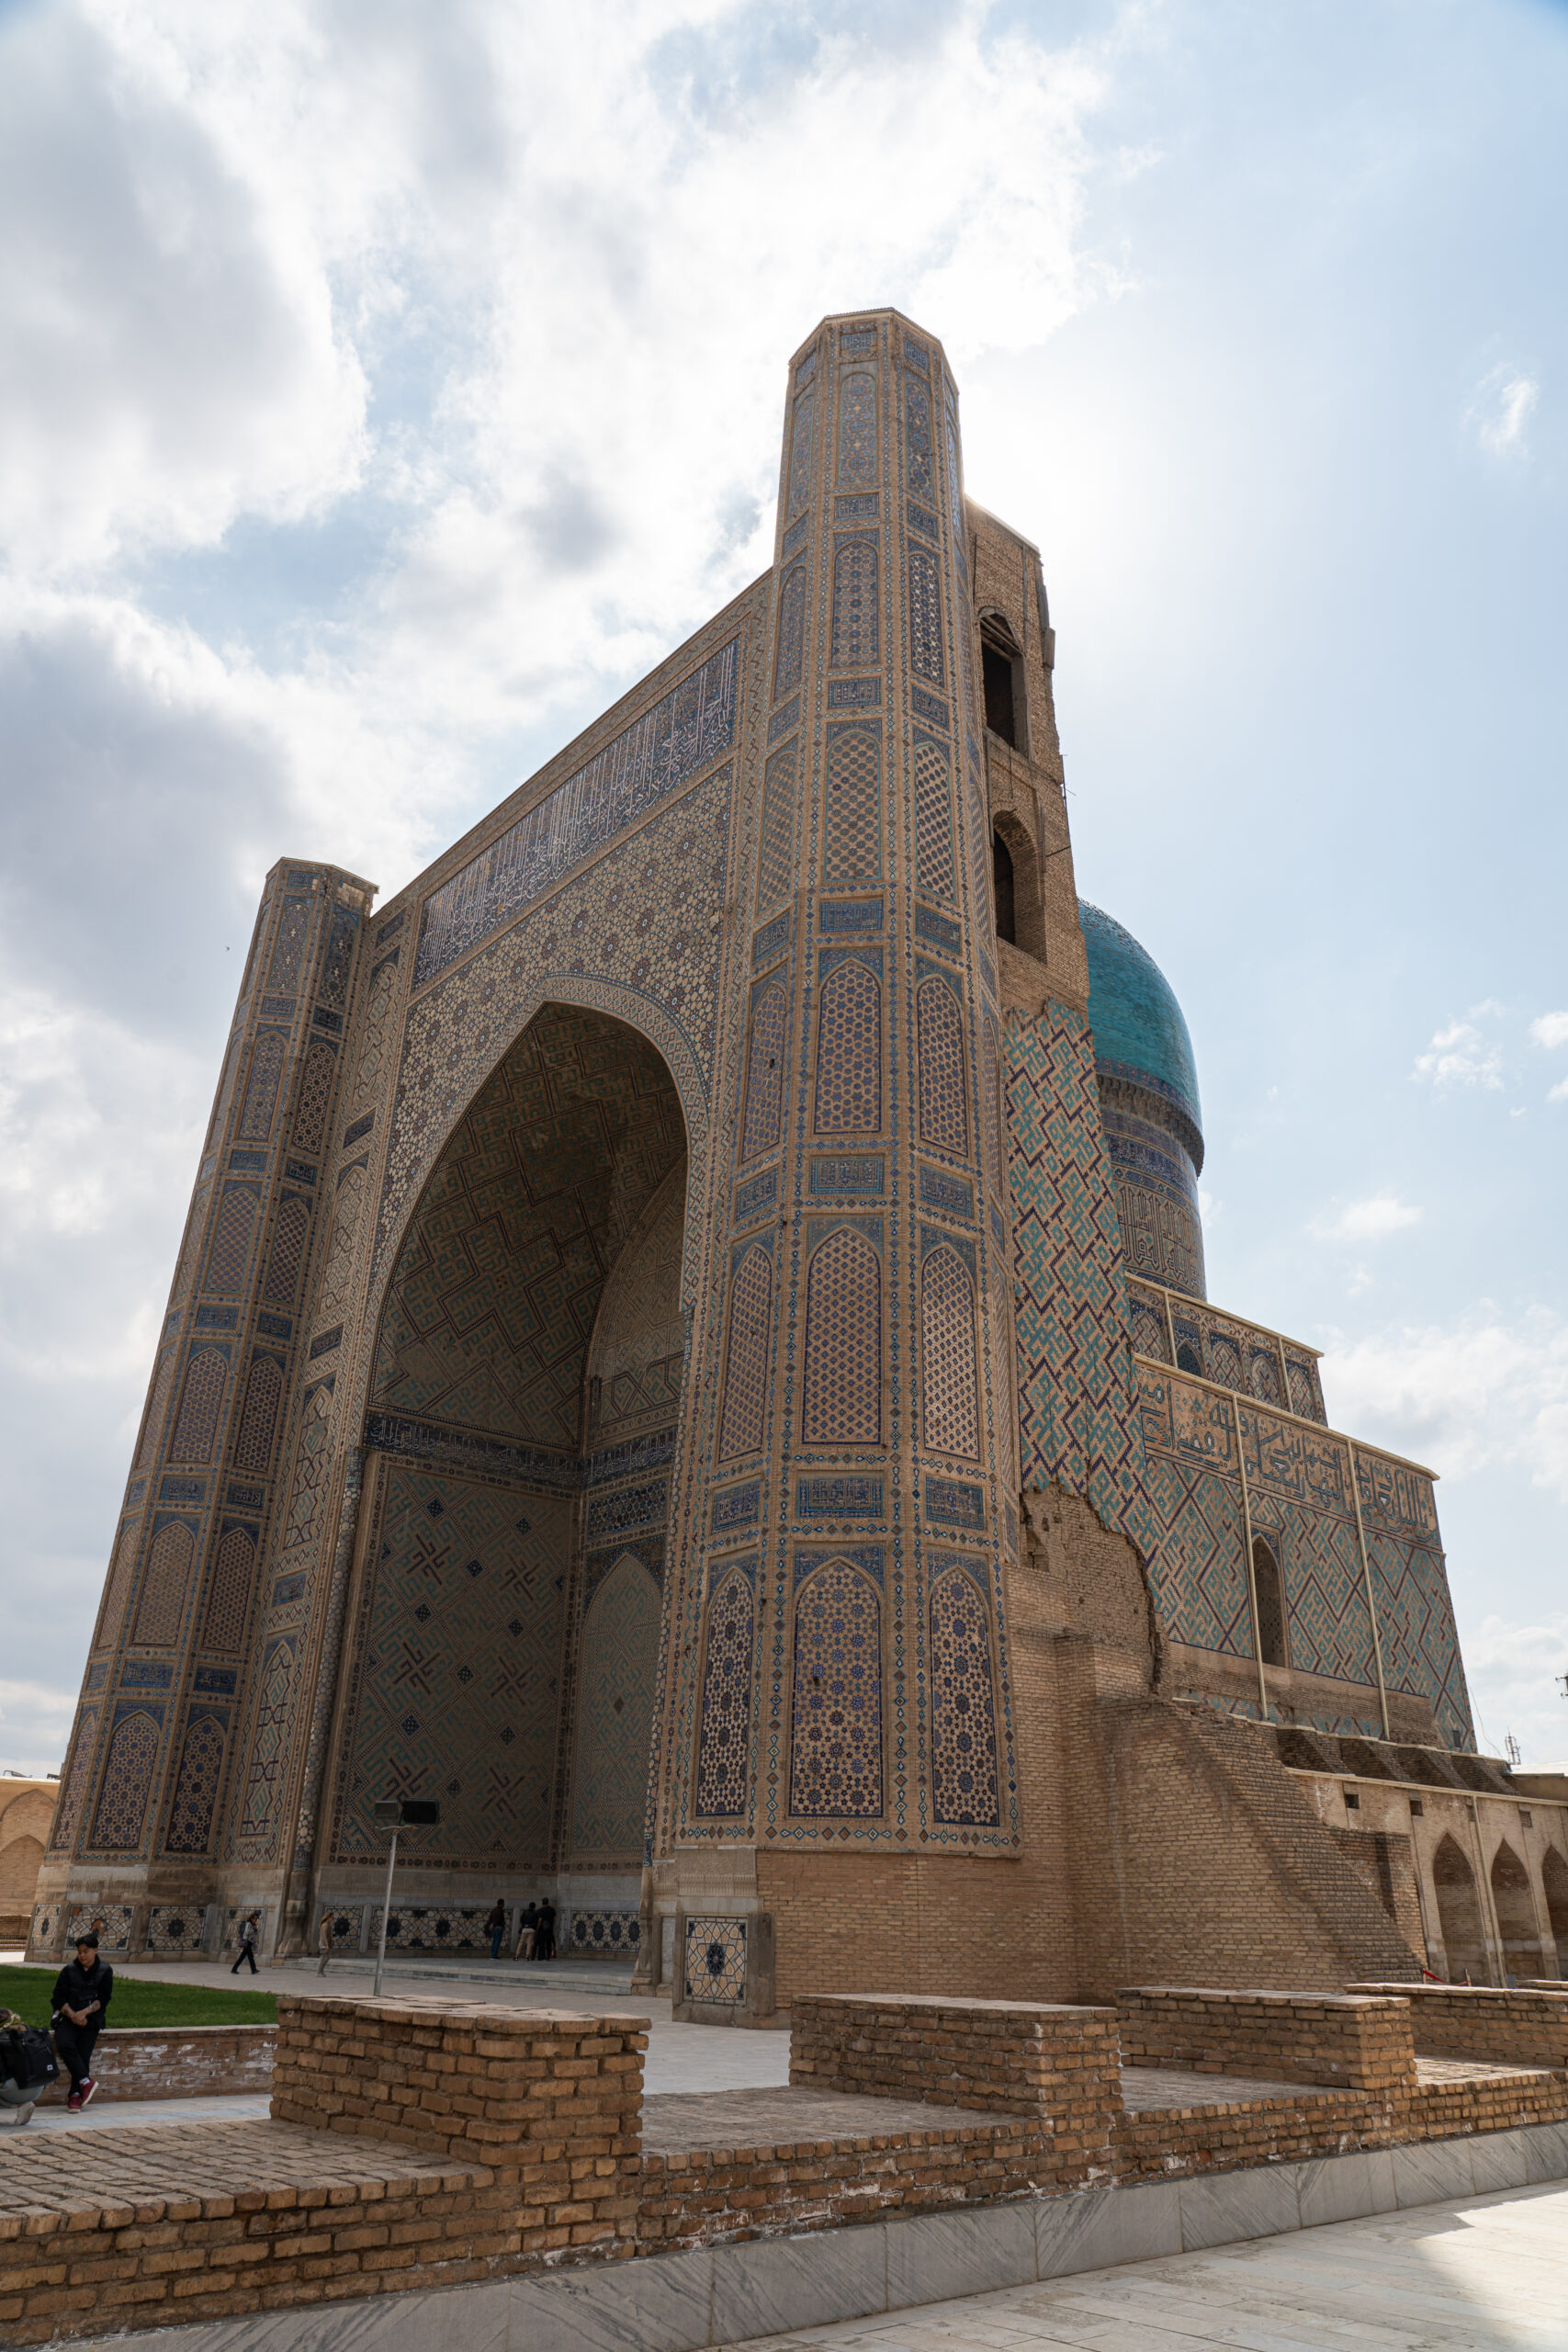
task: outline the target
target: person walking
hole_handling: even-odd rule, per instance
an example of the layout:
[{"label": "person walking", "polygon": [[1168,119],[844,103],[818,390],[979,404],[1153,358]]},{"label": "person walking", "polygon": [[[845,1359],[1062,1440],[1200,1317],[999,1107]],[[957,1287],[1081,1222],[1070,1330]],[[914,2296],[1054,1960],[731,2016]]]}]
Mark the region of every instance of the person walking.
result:
[{"label": "person walking", "polygon": [[535,1959],[541,1961],[553,1961],[555,1954],[554,1935],[557,1913],[553,1903],[547,1897],[540,1908],[535,1945]]},{"label": "person walking", "polygon": [[508,1924],[507,1910],[504,1899],[498,1897],[486,1920],[486,1926],[490,1934],[490,1955],[492,1962],[499,1960]]},{"label": "person walking", "polygon": [[239,1951],[231,1972],[237,1974],[242,1965],[248,1961],[252,1975],[258,1973],[254,1950],[260,1916],[259,1912],[254,1911],[242,1921],[239,1931]]},{"label": "person walking", "polygon": [[328,1909],[322,1912],[319,1925],[318,1937],[319,1963],[317,1975],[324,1977],[333,1949],[333,1923],[332,1912]]},{"label": "person walking", "polygon": [[514,1957],[520,1960],[531,1961],[535,1956],[538,1915],[537,1904],[531,1899],[524,1907],[520,1915],[517,1939]]},{"label": "person walking", "polygon": [[88,1928],[76,1939],[75,1957],[60,1971],[51,1997],[56,2052],[68,2070],[72,2086],[67,2104],[70,2112],[80,2112],[91,2101],[98,2086],[90,2072],[91,2056],[113,1992],[113,1970],[99,1959],[97,1933]]}]

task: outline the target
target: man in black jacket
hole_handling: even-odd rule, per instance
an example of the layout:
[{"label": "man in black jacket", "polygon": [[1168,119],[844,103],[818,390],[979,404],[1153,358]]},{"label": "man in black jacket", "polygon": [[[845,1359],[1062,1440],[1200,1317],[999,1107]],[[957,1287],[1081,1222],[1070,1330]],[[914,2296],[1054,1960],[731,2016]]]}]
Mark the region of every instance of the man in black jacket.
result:
[{"label": "man in black jacket", "polygon": [[72,2086],[67,2104],[69,2111],[79,2112],[89,2103],[98,2086],[89,2071],[93,2051],[113,1991],[113,1969],[99,1960],[97,1933],[89,1928],[77,1939],[75,1958],[62,1968],[52,1990],[51,2004],[56,2052],[67,2068]]}]

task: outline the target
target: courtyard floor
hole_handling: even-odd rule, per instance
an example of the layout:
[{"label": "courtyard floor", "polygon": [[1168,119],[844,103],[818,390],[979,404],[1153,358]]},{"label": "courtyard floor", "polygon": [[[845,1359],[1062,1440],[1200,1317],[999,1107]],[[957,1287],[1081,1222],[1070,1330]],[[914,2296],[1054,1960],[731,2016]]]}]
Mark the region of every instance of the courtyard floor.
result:
[{"label": "courtyard floor", "polygon": [[1568,2184],[1551,2184],[1253,2241],[749,2342],[746,2352],[801,2352],[826,2346],[858,2352],[1200,2352],[1208,2346],[1230,2352],[1568,2352]]}]

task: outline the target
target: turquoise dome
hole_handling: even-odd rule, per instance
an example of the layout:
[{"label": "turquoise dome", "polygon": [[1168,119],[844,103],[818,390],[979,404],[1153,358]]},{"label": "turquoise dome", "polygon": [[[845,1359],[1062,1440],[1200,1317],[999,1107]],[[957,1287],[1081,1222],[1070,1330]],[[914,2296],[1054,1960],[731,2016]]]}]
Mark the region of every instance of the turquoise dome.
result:
[{"label": "turquoise dome", "polygon": [[1077,905],[1087,948],[1089,982],[1089,1013],[1098,1067],[1114,1076],[1143,1083],[1183,1111],[1199,1137],[1198,1166],[1201,1164],[1201,1113],[1190,1037],[1179,1003],[1158,966],[1129,932],[1101,910],[1080,899]]}]

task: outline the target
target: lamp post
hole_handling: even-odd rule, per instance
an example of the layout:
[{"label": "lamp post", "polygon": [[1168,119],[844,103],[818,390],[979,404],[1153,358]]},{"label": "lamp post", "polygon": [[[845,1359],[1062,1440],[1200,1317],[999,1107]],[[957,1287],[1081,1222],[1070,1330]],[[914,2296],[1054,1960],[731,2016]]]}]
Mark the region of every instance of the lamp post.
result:
[{"label": "lamp post", "polygon": [[440,1823],[440,1803],[430,1800],[391,1799],[375,1802],[372,1810],[376,1827],[391,1832],[374,1984],[374,1997],[380,1997],[389,1917],[399,1832],[401,1826],[431,1826]]}]

